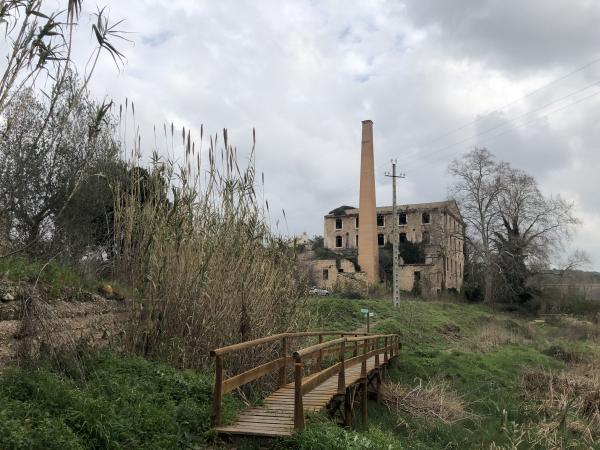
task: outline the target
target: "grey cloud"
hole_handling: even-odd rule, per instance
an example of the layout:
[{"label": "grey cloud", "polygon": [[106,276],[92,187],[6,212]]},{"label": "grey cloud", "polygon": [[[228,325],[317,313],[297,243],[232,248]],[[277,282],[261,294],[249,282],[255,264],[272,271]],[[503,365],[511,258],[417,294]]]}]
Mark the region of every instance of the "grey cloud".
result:
[{"label": "grey cloud", "polygon": [[[495,114],[489,112],[588,60],[595,48],[600,5],[590,2],[428,1],[424,0],[356,2],[337,0],[325,2],[271,0],[262,2],[159,0],[130,0],[111,4],[113,18],[127,18],[126,27],[137,32],[133,37],[148,44],[124,48],[129,64],[119,75],[109,63],[101,66],[92,86],[99,98],[107,94],[121,102],[126,96],[135,101],[137,119],[146,146],[153,146],[152,125],[172,122],[189,127],[197,134],[202,123],[206,133],[216,134],[225,126],[243,158],[251,147],[252,128],[257,128],[257,170],[265,172],[265,197],[270,201],[272,221],[285,233],[322,234],[322,215],[340,204],[357,204],[361,119],[374,120],[378,203],[391,202],[391,186],[383,172],[390,169],[389,159],[396,158],[408,177],[399,183],[399,202],[408,203],[446,199],[448,180],[447,162],[476,145],[485,145],[499,157],[535,174],[547,193],[561,193],[573,199],[588,223],[600,223],[596,197],[600,134],[598,102],[592,100],[530,123],[487,141],[480,135],[487,127],[500,126],[496,134],[516,123],[514,118],[600,78],[600,64]],[[600,232],[592,227],[583,229],[573,244],[600,239]],[[596,245],[594,255],[596,267],[600,267],[600,249]],[[443,135],[477,118],[482,119],[448,135]],[[286,210],[287,224],[283,220],[281,209]],[[465,142],[439,151],[460,140]]]}]

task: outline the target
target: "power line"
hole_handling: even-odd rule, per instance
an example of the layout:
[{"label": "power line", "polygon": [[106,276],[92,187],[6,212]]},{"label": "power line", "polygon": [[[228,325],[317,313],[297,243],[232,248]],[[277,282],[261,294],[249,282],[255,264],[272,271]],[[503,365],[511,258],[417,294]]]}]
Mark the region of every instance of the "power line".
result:
[{"label": "power line", "polygon": [[600,57],[585,64],[566,74],[561,76],[546,84],[529,92],[523,96],[511,101],[496,109],[488,111],[482,115],[480,115],[475,119],[463,125],[445,132],[439,136],[424,143],[423,146],[428,146],[448,136],[456,133],[482,120],[486,116],[493,113],[502,111],[508,107],[520,102],[543,90],[568,78],[599,62],[600,62]]},{"label": "power line", "polygon": [[[564,110],[574,106],[598,95],[600,95],[600,90],[599,90],[591,94],[583,97],[573,102],[555,109],[548,112],[542,116],[534,118],[521,124],[511,126],[503,130],[499,133],[491,136],[483,140],[483,142],[488,142],[501,136],[509,132],[523,127],[540,119]],[[426,161],[424,158],[416,162],[418,163],[412,165],[413,168],[418,167],[426,163],[432,163],[437,161],[435,160]],[[475,140],[478,136],[474,137]],[[407,163],[410,165],[410,162]]]},{"label": "power line", "polygon": [[[454,147],[477,139],[491,132],[506,126],[508,124],[504,123],[490,127],[475,135],[461,140],[418,156],[421,158],[426,158],[444,152],[449,149]],[[555,100],[547,103],[540,107],[522,114],[512,119],[509,119],[509,122],[521,119],[541,111],[553,105],[561,102],[593,87],[600,85],[600,79],[594,82]],[[580,103],[578,101],[574,104]]]}]

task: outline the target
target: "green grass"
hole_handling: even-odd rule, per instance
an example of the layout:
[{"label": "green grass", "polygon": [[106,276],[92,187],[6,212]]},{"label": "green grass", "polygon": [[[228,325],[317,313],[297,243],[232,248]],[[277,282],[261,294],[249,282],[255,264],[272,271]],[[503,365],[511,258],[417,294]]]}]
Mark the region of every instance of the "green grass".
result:
[{"label": "green grass", "polygon": [[67,290],[78,289],[85,291],[96,292],[102,282],[106,282],[110,284],[115,291],[130,298],[134,298],[138,295],[135,291],[128,288],[113,280],[102,280],[89,276],[83,276],[68,266],[62,265],[53,261],[47,261],[43,262],[21,257],[10,257],[6,258],[0,258],[0,274],[4,275],[10,280],[17,282],[24,282],[41,286],[47,287],[51,296],[59,296]]},{"label": "green grass", "polygon": [[[596,355],[600,348],[597,344],[587,341],[574,341],[561,337],[561,327],[552,323],[539,325],[537,330],[530,330],[528,317],[497,313],[482,305],[410,300],[402,302],[400,308],[394,309],[389,301],[356,300],[331,297],[312,300],[311,310],[320,316],[322,329],[339,329],[352,330],[365,324],[359,309],[367,307],[376,313],[373,331],[401,333],[404,348],[390,371],[391,380],[410,386],[433,379],[446,380],[463,400],[475,420],[470,419],[451,424],[437,420],[425,419],[401,413],[392,413],[381,405],[370,403],[370,422],[374,428],[389,431],[402,448],[421,449],[453,449],[488,448],[492,443],[511,447],[511,437],[506,431],[506,423],[527,424],[535,423],[541,418],[529,416],[522,404],[519,388],[519,380],[524,368],[535,368],[557,371],[566,367],[564,359],[547,350],[561,344],[566,355]],[[516,334],[528,337],[530,343],[525,345],[502,345],[485,352],[477,351],[478,330],[492,323],[498,324]],[[572,435],[569,442],[578,448],[587,448]],[[531,448],[526,440],[519,448]]]},{"label": "green grass", "polygon": [[19,257],[12,257],[8,258],[0,258],[0,272],[4,274],[10,279],[17,282],[42,283],[50,286],[58,292],[61,288],[66,286],[75,287],[88,287],[89,283],[70,268],[53,262],[41,262]]},{"label": "green grass", "polygon": [[[493,443],[511,448],[514,436],[505,430],[523,425],[535,427],[543,418],[531,415],[531,408],[526,408],[519,387],[520,373],[529,368],[559,371],[574,361],[592,361],[600,358],[600,346],[597,341],[582,339],[575,329],[567,332],[562,322],[533,323],[529,317],[498,313],[480,305],[412,300],[403,301],[400,308],[394,309],[389,301],[356,300],[332,297],[312,299],[307,306],[321,330],[354,330],[366,324],[360,308],[374,310],[373,331],[397,332],[402,335],[403,349],[390,370],[390,380],[412,387],[432,379],[444,379],[463,400],[470,415],[468,419],[453,423],[392,411],[373,402],[369,403],[369,425],[365,428],[359,421],[355,430],[346,430],[319,414],[310,416],[306,430],[291,437],[271,442],[271,447],[277,449],[454,449],[487,448]],[[212,392],[212,374],[184,372],[139,358],[118,356],[108,353],[97,353],[86,357],[77,365],[63,365],[60,373],[47,366],[37,369],[13,369],[0,376],[0,449],[158,448],[231,448],[217,439],[210,427],[210,403]],[[522,345],[509,344],[493,346],[485,351],[478,350],[479,331],[489,325],[500,326],[526,339]],[[227,395],[224,401],[224,420],[230,420],[243,405],[233,396]],[[242,450],[264,448],[264,441],[240,438],[234,445]],[[576,448],[587,448],[576,436],[564,435],[565,442]],[[518,448],[538,448],[526,440]],[[32,271],[24,266],[21,277],[31,276]],[[64,277],[59,270],[48,282]]]},{"label": "green grass", "polygon": [[[210,429],[210,401],[212,393],[212,376],[178,371],[163,365],[149,362],[141,358],[118,357],[105,352],[88,357],[66,374],[59,374],[46,367],[34,370],[14,369],[3,374],[0,379],[0,449],[69,449],[92,448],[125,449],[160,449],[201,447],[215,437]],[[229,420],[241,404],[233,398],[227,395],[224,401],[224,420]]]}]

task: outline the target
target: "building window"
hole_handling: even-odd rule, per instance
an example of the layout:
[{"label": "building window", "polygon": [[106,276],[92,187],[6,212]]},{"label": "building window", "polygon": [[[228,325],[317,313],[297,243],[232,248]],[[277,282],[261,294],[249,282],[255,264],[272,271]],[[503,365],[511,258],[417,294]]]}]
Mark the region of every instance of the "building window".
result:
[{"label": "building window", "polygon": [[337,217],[335,220],[335,229],[339,230],[342,229],[342,219],[341,217]]},{"label": "building window", "polygon": [[400,233],[399,236],[399,242],[402,243],[406,242],[407,241],[407,237],[406,233]]},{"label": "building window", "polygon": [[417,284],[420,281],[421,277],[421,272],[419,271],[415,271],[414,274],[414,280]]},{"label": "building window", "polygon": [[355,219],[355,228],[357,228],[358,230],[359,226],[359,218],[358,215]]},{"label": "building window", "polygon": [[343,245],[343,241],[342,236],[336,236],[336,240],[335,244],[336,248],[341,248]]},{"label": "building window", "polygon": [[355,238],[356,246],[357,248],[358,246],[359,239],[358,235],[358,233]]},{"label": "building window", "polygon": [[429,231],[423,231],[422,236],[422,242],[425,244],[429,244],[430,242],[430,235]]},{"label": "building window", "polygon": [[323,269],[322,274],[323,281],[324,280],[328,280],[328,277],[329,273],[328,269]]},{"label": "building window", "polygon": [[344,269],[340,268],[339,270],[338,268],[338,273],[344,273]]},{"label": "building window", "polygon": [[377,226],[380,227],[384,227],[385,223],[384,219],[384,215],[380,214],[378,214],[377,217]]},{"label": "building window", "polygon": [[378,244],[379,246],[383,246],[385,245],[385,241],[384,234],[378,234]]},{"label": "building window", "polygon": [[427,212],[423,212],[422,215],[422,223],[425,224],[429,224],[430,222],[430,214]]},{"label": "building window", "polygon": [[399,225],[406,225],[407,223],[407,217],[406,213],[402,212],[399,215]]}]

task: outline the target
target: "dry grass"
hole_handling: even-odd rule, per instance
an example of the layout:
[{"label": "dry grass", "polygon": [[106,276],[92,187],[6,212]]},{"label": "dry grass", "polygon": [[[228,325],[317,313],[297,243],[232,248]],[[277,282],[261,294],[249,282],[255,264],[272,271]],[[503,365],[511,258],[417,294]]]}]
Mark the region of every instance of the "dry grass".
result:
[{"label": "dry grass", "polygon": [[554,431],[561,432],[569,431],[582,437],[587,442],[591,444],[598,443],[600,438],[600,366],[596,364],[576,365],[563,373],[556,373],[537,370],[531,370],[524,373],[521,379],[521,390],[525,403],[532,414],[546,419],[541,428],[549,434]]},{"label": "dry grass", "polygon": [[474,338],[474,344],[477,351],[484,352],[489,352],[502,345],[522,345],[530,343],[532,341],[522,334],[507,328],[501,324],[496,322],[491,322],[479,328]]},{"label": "dry grass", "polygon": [[[203,161],[184,129],[182,142],[185,159],[180,165],[156,155],[148,172],[132,166],[128,182],[119,193],[115,215],[115,272],[139,290],[143,299],[133,320],[129,337],[132,348],[143,355],[157,358],[179,367],[205,367],[211,349],[284,331],[306,327],[306,317],[302,312],[302,296],[306,288],[305,275],[299,268],[292,249],[272,233],[266,222],[269,204],[262,205],[257,196],[252,150],[248,166],[240,168],[236,150],[228,144],[225,131],[223,148],[217,151],[215,138],[211,138],[207,153],[208,161]],[[225,361],[226,369],[238,370],[275,354],[277,347],[252,349],[236,355]]]},{"label": "dry grass", "polygon": [[466,411],[464,400],[454,391],[450,387],[450,383],[446,381],[433,379],[425,383],[420,379],[418,385],[411,388],[398,383],[384,383],[382,387],[382,401],[390,411],[405,413],[410,415],[433,420],[439,420],[447,424],[451,424],[463,420],[477,418],[473,414]]}]

